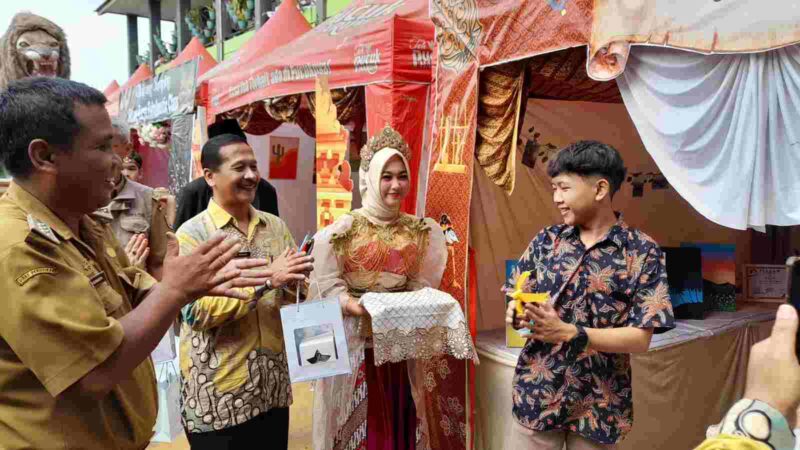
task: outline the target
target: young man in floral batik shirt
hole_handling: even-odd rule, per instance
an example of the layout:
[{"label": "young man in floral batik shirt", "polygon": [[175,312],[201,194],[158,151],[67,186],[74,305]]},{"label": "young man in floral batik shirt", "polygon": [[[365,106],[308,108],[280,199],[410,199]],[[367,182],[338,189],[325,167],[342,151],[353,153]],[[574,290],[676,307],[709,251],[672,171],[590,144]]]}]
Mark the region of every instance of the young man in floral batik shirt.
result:
[{"label": "young man in floral batik shirt", "polygon": [[532,272],[524,292],[548,293],[550,298],[546,304],[525,304],[525,317],[516,317],[514,301],[509,303],[506,318],[517,329],[530,328],[530,337],[520,356],[513,381],[513,428],[507,449],[561,450],[566,442],[566,450],[614,448],[632,428],[633,408],[629,354],[648,350],[653,332],[672,328],[674,320],[668,289],[664,256],[658,245],[647,235],[628,226],[612,208],[612,197],[619,189],[627,173],[621,157],[614,148],[596,141],[581,141],[564,148],[547,168],[553,187],[553,199],[565,222],[545,229],[534,238],[519,261],[518,272]]}]

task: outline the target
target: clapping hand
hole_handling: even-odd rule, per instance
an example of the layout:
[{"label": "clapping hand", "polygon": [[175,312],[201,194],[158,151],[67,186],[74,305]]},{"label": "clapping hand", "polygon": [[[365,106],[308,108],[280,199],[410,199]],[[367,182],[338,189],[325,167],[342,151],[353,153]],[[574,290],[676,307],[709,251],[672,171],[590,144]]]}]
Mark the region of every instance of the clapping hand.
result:
[{"label": "clapping hand", "polygon": [[234,288],[261,286],[275,274],[267,266],[268,260],[251,258],[243,259],[233,259],[242,246],[234,240],[226,240],[223,233],[214,234],[208,241],[202,243],[187,255],[179,255],[179,246],[174,233],[168,233],[167,252],[164,265],[164,275],[161,283],[167,288],[175,291],[180,294],[186,304],[204,296],[221,296],[246,300],[251,296]]},{"label": "clapping hand", "polygon": [[149,240],[142,234],[135,234],[128,242],[125,248],[125,252],[130,262],[133,266],[141,269],[145,268],[147,259],[149,256]]}]

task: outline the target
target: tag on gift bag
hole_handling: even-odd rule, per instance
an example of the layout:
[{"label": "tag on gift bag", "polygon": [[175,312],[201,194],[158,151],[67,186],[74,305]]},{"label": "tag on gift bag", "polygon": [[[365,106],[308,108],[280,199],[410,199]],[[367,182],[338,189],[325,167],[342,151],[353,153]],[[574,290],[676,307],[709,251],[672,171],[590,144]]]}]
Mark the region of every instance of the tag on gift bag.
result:
[{"label": "tag on gift bag", "polygon": [[181,381],[173,363],[171,361],[160,364],[157,380],[158,408],[158,413],[153,436],[150,442],[172,442],[184,432],[181,421],[180,403],[180,397]]},{"label": "tag on gift bag", "polygon": [[340,304],[337,298],[333,297],[282,307],[280,311],[291,383],[307,381],[338,375],[351,373],[347,344]]}]

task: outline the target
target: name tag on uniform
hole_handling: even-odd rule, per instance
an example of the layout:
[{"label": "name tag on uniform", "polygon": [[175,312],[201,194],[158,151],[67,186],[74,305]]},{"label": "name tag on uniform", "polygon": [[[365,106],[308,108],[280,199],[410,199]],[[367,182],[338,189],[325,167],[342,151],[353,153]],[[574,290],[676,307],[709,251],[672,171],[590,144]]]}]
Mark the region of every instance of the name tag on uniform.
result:
[{"label": "name tag on uniform", "polygon": [[106,281],[106,276],[103,270],[90,277],[90,281],[93,287],[96,287],[105,281]]}]

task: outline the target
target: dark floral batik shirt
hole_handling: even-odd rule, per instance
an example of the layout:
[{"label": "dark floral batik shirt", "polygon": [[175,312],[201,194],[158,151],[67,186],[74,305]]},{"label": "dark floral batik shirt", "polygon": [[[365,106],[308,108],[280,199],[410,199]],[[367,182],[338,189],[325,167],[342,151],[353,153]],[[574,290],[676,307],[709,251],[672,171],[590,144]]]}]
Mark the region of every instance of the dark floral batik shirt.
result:
[{"label": "dark floral batik shirt", "polygon": [[[504,289],[510,289],[519,273],[526,271],[532,272],[525,292],[545,292],[550,294],[550,301],[564,322],[577,324],[589,328],[607,328],[624,327],[653,328],[658,332],[674,327],[674,320],[668,289],[664,256],[657,244],[645,234],[630,228],[621,219],[609,231],[605,238],[587,250],[581,241],[578,228],[560,225],[545,229],[536,236],[520,259],[516,272]],[[576,433],[598,443],[611,444],[621,441],[632,428],[633,412],[630,359],[628,354],[601,353],[591,350],[582,353],[569,342],[556,345],[530,340],[520,354],[513,381],[513,415],[521,425],[537,431],[567,431]]]}]

